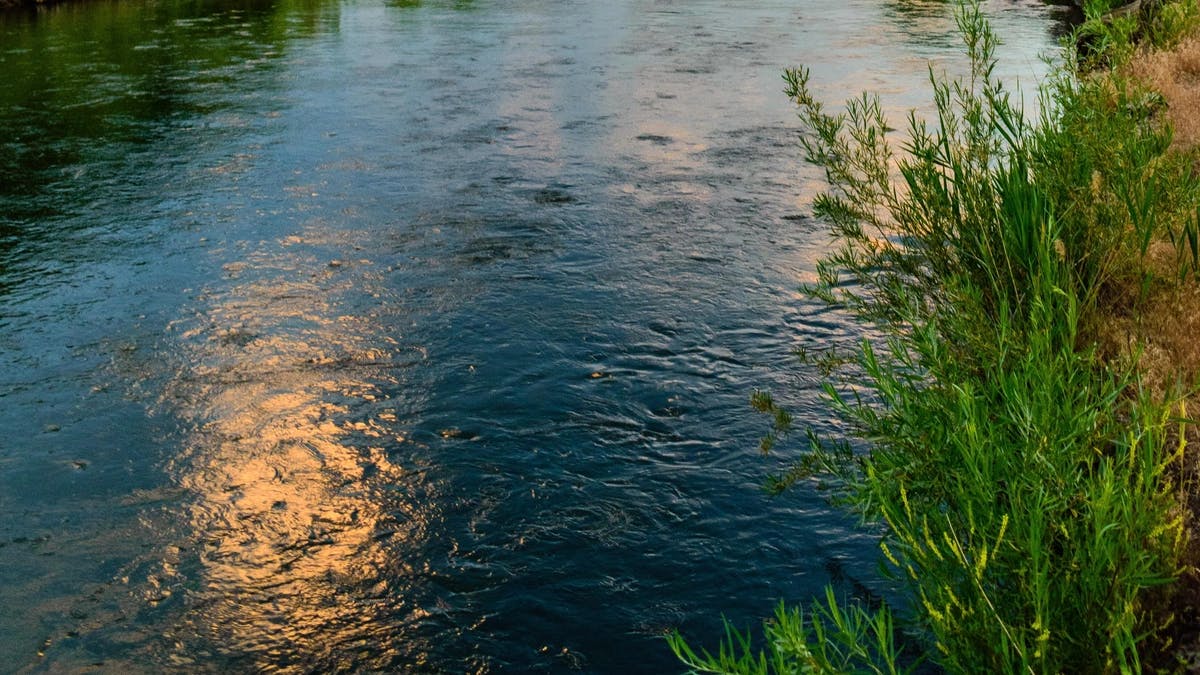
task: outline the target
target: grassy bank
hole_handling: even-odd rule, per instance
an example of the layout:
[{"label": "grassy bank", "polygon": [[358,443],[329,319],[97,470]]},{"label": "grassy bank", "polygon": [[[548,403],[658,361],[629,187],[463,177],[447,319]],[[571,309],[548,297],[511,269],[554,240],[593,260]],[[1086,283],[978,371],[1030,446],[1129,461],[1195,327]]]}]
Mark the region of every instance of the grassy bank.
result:
[{"label": "grassy bank", "polygon": [[[809,160],[823,167],[831,189],[813,207],[832,228],[839,248],[819,265],[820,282],[808,291],[872,324],[884,338],[864,342],[826,386],[830,407],[871,450],[857,455],[843,442],[814,438],[802,459],[774,480],[777,489],[809,478],[829,481],[848,508],[886,527],[880,551],[908,602],[871,611],[828,597],[806,613],[782,608],[766,626],[763,650],[732,631],[715,654],[700,656],[678,635],[670,643],[689,668],[719,672],[893,672],[923,661],[953,672],[1099,673],[1175,667],[1186,628],[1193,517],[1192,397],[1200,362],[1190,324],[1200,312],[1196,275],[1200,258],[1200,162],[1194,144],[1174,140],[1183,95],[1153,88],[1156,55],[1185,51],[1200,22],[1196,1],[1150,3],[1114,15],[1095,4],[1080,34],[1082,56],[1070,58],[1043,87],[1040,119],[1029,121],[992,72],[997,41],[974,4],[960,7],[959,20],[972,69],[960,82],[931,77],[937,117],[927,122],[910,116],[904,140],[898,144],[876,98],[865,95],[832,114],[811,94],[807,70],[788,71],[788,93],[798,104]],[[763,393],[752,402],[775,418],[766,448],[790,434],[790,418]],[[1200,77],[1200,56],[1174,64]]]}]

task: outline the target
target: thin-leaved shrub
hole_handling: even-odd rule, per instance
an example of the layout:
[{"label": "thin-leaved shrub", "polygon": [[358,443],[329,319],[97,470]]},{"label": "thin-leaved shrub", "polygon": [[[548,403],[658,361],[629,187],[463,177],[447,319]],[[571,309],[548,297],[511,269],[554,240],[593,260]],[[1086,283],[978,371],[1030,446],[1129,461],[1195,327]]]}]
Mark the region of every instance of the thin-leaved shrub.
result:
[{"label": "thin-leaved shrub", "polygon": [[[797,614],[770,624],[766,651],[754,651],[748,637],[731,630],[718,653],[698,656],[676,635],[671,645],[690,668],[717,672],[890,672],[899,668],[894,642],[877,639],[895,615],[910,641],[927,646],[926,657],[949,672],[1093,673],[1142,670],[1144,642],[1165,620],[1146,593],[1173,580],[1183,536],[1168,469],[1182,454],[1180,424],[1172,402],[1143,393],[1133,368],[1099,360],[1089,332],[1118,282],[1141,276],[1151,241],[1195,242],[1196,180],[1168,151],[1171,132],[1154,118],[1154,97],[1130,84],[1063,73],[1047,87],[1038,121],[1032,124],[994,73],[997,40],[974,2],[957,12],[971,67],[963,80],[931,75],[936,113],[929,122],[910,114],[904,141],[896,143],[878,99],[865,94],[832,113],[812,94],[806,69],[786,71],[787,93],[798,105],[808,159],[824,169],[831,190],[815,199],[814,210],[832,228],[837,247],[820,265],[811,293],[873,325],[881,338],[862,342],[853,359],[854,381],[830,380],[825,389],[831,408],[870,449],[862,454],[810,434],[811,447],[802,461],[774,481],[778,489],[817,474],[832,478],[842,500],[866,519],[886,524],[881,551],[908,604],[872,614],[855,607],[841,611],[876,632],[862,632],[853,662],[841,669],[810,658],[813,653],[844,652],[850,631],[830,636]],[[753,404],[776,417],[766,450],[789,431],[792,420],[761,392]],[[1195,254],[1180,257],[1180,270],[1196,271]],[[805,649],[777,649],[798,640]]]}]

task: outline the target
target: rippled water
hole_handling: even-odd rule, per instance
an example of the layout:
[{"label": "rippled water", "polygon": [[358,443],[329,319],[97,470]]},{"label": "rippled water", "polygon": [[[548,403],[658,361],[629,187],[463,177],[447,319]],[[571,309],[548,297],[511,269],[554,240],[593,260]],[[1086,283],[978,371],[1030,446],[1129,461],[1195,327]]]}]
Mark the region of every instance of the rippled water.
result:
[{"label": "rippled water", "polygon": [[[962,69],[949,4],[935,0],[672,1],[164,0],[99,0],[0,17],[0,610],[0,672],[662,672],[676,669],[660,635],[672,628],[715,638],[722,613],[742,625],[758,621],[778,598],[804,602],[831,579],[845,594],[887,594],[876,574],[872,539],[807,488],[772,501],[757,489],[771,465],[754,450],[765,425],[747,409],[751,390],[772,388],[805,423],[828,428],[811,373],[792,361],[790,350],[855,339],[859,329],[795,293],[827,241],[806,207],[820,176],[802,163],[794,114],[782,94],[781,68],[806,62],[829,99],[877,89],[896,111],[925,104],[926,67]],[[1033,81],[1054,38],[1056,11],[1031,1],[994,1],[987,8],[1004,38],[1003,71]]]}]

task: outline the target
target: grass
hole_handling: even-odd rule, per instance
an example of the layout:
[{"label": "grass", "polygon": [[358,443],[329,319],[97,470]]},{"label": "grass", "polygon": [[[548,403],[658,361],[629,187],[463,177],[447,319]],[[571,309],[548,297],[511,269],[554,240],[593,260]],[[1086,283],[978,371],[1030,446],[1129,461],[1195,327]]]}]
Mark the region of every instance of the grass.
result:
[{"label": "grass", "polygon": [[[1198,115],[1146,73],[1161,72],[1162,81],[1197,63],[1191,34],[1200,22],[1191,0],[1107,19],[1092,6],[1086,55],[1070,61],[1043,90],[1041,119],[1027,121],[993,72],[996,39],[974,3],[961,6],[958,20],[972,67],[964,80],[931,79],[937,115],[929,123],[910,115],[905,142],[894,146],[878,100],[866,94],[832,114],[810,94],[808,70],[787,71],[788,93],[798,105],[809,160],[824,168],[831,190],[815,200],[814,211],[830,225],[840,246],[819,265],[820,282],[808,291],[874,325],[884,338],[862,344],[853,357],[853,383],[833,377],[825,387],[830,406],[871,449],[866,455],[812,436],[804,458],[773,480],[777,489],[816,476],[832,482],[849,508],[887,528],[880,550],[908,604],[892,609],[839,608],[830,597],[806,617],[781,609],[768,628],[765,652],[732,630],[716,655],[695,652],[677,635],[670,645],[690,669],[713,672],[895,672],[902,669],[893,639],[879,636],[896,626],[927,651],[921,657],[950,672],[1137,672],[1163,664],[1178,606],[1170,604],[1176,579],[1186,566],[1191,487],[1187,486],[1189,387],[1178,362],[1147,368],[1146,350],[1172,341],[1149,338],[1172,298],[1193,297],[1200,258],[1200,185],[1195,154],[1174,141],[1172,117]],[[753,406],[775,417],[764,451],[788,435],[793,421],[765,394],[757,393]],[[1176,53],[1159,61],[1138,45],[1147,43]]]}]

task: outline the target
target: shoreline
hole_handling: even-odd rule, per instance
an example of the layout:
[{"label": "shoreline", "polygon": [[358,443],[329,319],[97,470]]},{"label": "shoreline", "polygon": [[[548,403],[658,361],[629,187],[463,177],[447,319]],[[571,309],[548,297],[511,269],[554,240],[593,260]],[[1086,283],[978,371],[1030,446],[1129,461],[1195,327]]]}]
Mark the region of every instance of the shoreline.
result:
[{"label": "shoreline", "polygon": [[[831,587],[807,612],[780,610],[763,628],[768,638],[765,652],[730,625],[717,653],[698,656],[678,633],[669,638],[677,657],[694,669],[741,674],[767,662],[822,672],[904,672],[911,659],[896,643],[949,672],[1132,672],[1200,666],[1200,431],[1200,348],[1193,339],[1200,326],[1200,85],[1200,11],[1193,0],[1125,5],[1091,3],[1077,43],[1043,90],[1038,120],[1026,120],[992,72],[997,41],[974,0],[959,5],[959,25],[972,66],[969,78],[933,81],[936,122],[910,119],[906,142],[893,144],[878,99],[867,93],[830,112],[811,95],[806,68],[788,71],[789,96],[798,104],[808,161],[824,169],[829,190],[814,202],[814,213],[831,228],[836,249],[822,260],[810,295],[851,314],[883,335],[848,353],[814,355],[812,362],[843,363],[826,382],[826,404],[850,437],[870,447],[855,453],[845,439],[808,436],[809,449],[772,481],[776,490],[812,480],[835,490],[842,505],[881,529],[880,554],[905,601],[897,607],[838,602]],[[760,391],[751,404],[774,418],[764,452],[789,435],[793,418]]]}]

